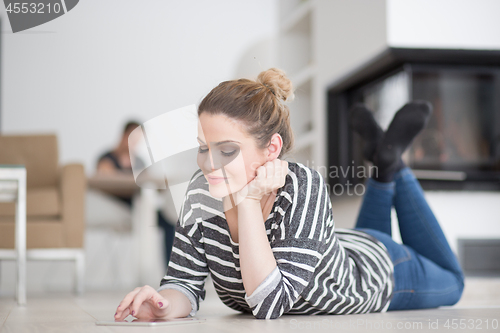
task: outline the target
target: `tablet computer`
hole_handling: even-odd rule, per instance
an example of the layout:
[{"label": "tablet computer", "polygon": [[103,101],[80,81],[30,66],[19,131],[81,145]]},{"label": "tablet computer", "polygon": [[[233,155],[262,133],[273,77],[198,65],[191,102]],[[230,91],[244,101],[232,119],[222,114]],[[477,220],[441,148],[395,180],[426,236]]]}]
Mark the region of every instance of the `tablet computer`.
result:
[{"label": "tablet computer", "polygon": [[161,326],[174,325],[185,324],[200,323],[205,322],[205,319],[201,319],[193,317],[189,317],[187,318],[161,319],[149,319],[151,320],[138,319],[131,321],[97,321],[95,325],[108,326]]}]

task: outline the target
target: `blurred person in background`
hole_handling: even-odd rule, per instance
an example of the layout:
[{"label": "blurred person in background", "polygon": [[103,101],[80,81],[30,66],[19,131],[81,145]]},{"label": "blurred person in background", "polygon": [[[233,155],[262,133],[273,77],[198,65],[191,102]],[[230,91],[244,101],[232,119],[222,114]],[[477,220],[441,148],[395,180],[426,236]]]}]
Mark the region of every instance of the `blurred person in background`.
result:
[{"label": "blurred person in background", "polygon": [[[104,153],[99,157],[96,170],[98,174],[108,174],[112,175],[122,173],[129,174],[133,178],[131,161],[130,157],[128,140],[129,136],[140,124],[136,121],[130,121],[126,122],[118,145],[111,150]],[[164,231],[164,241],[165,267],[168,267],[168,263],[170,259],[175,232],[175,223],[168,220],[160,210],[157,210],[157,216],[158,224]],[[131,207],[132,203],[132,196],[115,196]]]}]

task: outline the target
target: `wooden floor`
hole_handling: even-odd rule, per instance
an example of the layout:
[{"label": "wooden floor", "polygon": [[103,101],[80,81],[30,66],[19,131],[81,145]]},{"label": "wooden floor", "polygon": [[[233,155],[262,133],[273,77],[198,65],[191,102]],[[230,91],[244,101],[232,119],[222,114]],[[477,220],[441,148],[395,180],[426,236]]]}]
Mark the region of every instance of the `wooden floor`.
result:
[{"label": "wooden floor", "polygon": [[[467,278],[463,298],[455,306],[436,309],[404,311],[396,311],[357,315],[331,316],[297,316],[285,315],[275,320],[258,320],[247,314],[241,314],[224,306],[217,297],[210,280],[207,284],[207,296],[205,301],[201,303],[201,308],[196,317],[207,319],[203,323],[161,327],[124,327],[98,326],[94,323],[99,320],[112,320],[117,305],[128,291],[118,292],[88,292],[82,297],[77,297],[67,293],[54,293],[39,295],[28,295],[28,304],[24,307],[18,307],[12,297],[0,297],[0,332],[125,332],[145,332],[162,331],[187,333],[200,331],[204,333],[217,332],[271,332],[275,333],[294,331],[327,332],[342,332],[351,331],[364,332],[393,330],[427,332],[445,331],[462,332],[500,332],[500,278]],[[445,327],[448,321],[449,328]]]}]

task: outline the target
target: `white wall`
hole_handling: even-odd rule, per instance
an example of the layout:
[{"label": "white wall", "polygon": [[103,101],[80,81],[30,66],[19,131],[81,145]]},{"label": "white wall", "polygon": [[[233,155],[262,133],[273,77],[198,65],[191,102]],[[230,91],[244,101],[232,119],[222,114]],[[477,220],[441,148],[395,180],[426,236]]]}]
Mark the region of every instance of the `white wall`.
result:
[{"label": "white wall", "polygon": [[327,101],[326,94],[329,85],[340,80],[362,64],[370,60],[386,48],[386,5],[385,0],[317,0],[315,3],[312,22],[313,39],[312,43],[314,48],[313,53],[315,73],[312,88],[311,105],[314,110],[314,123],[319,136],[326,138],[314,143],[313,153],[324,157],[314,157],[316,165],[326,165],[328,160],[328,150],[326,137],[328,132],[327,113]]},{"label": "white wall", "polygon": [[318,84],[326,89],[326,86],[340,79],[362,64],[368,61],[381,52],[387,47],[386,38],[386,0],[319,0],[315,13],[316,20],[314,26],[317,32],[316,48]]},{"label": "white wall", "polygon": [[497,15],[500,11],[500,1],[496,0],[324,0],[318,0],[314,27],[317,32],[316,49],[319,84],[323,86],[333,84],[371,60],[389,47],[430,48],[487,49],[500,49],[500,20]]},{"label": "white wall", "polygon": [[476,49],[500,49],[500,1],[496,0],[387,0],[387,44],[394,47],[435,48]]},{"label": "white wall", "polygon": [[275,1],[261,0],[250,1],[238,0],[131,1],[117,0],[81,0],[75,8],[60,18],[26,31],[12,34],[4,6],[1,6],[2,32],[1,133],[54,132],[58,134],[61,162],[80,161],[85,164],[87,175],[94,171],[97,156],[117,142],[125,121],[129,118],[145,121],[162,113],[193,103],[198,104],[205,95],[221,81],[232,79],[243,53],[252,45],[275,34],[277,27]]}]

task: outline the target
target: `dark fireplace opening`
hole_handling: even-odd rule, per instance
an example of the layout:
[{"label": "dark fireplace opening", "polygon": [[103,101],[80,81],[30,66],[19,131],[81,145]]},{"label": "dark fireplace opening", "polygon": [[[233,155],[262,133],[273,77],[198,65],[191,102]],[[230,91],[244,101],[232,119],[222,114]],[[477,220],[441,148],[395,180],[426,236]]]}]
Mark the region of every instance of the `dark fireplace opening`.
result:
[{"label": "dark fireplace opening", "polygon": [[[360,101],[368,106],[381,126],[385,131],[396,111],[408,101],[420,99],[429,101],[433,106],[433,113],[426,128],[417,136],[402,158],[412,168],[424,189],[449,190],[500,190],[500,53],[488,51],[390,49],[378,58],[329,88],[328,93],[328,150],[329,166],[344,170],[369,170],[369,166],[362,158],[363,142],[357,133],[353,133],[347,123],[349,107]],[[364,182],[368,174],[363,172],[341,172],[327,178],[331,189],[338,185],[349,188]]]}]

